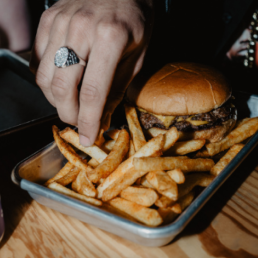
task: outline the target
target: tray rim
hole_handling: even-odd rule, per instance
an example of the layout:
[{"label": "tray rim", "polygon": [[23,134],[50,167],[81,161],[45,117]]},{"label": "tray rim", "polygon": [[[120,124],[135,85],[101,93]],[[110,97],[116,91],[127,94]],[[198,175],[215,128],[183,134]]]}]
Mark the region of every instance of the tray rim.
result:
[{"label": "tray rim", "polygon": [[[39,155],[42,154],[50,148],[56,145],[54,142],[51,143],[34,153],[17,164],[12,171],[11,177],[13,182],[21,186],[23,183],[23,186],[31,186],[30,191],[37,194],[36,188],[40,188],[40,193],[47,193],[48,198],[55,200],[60,199],[64,201],[70,200],[67,202],[73,206],[73,202],[77,204],[80,208],[86,207],[90,209],[92,208],[96,211],[104,214],[108,217],[116,217],[123,226],[130,225],[129,229],[132,233],[135,231],[130,229],[134,229],[143,234],[142,236],[146,238],[157,238],[162,232],[162,236],[165,237],[171,235],[171,231],[176,232],[176,234],[183,229],[192,218],[203,206],[212,196],[224,182],[235,170],[252,150],[258,143],[258,131],[255,134],[248,142],[244,147],[228,165],[213,181],[213,182],[200,193],[191,204],[176,220],[171,223],[154,228],[143,225],[129,220],[130,219],[123,218],[117,215],[97,207],[98,211],[97,211],[95,206],[86,203],[64,195],[56,192],[48,188],[37,183],[31,182],[19,176],[19,170],[24,163],[26,163],[35,158]],[[146,236],[151,235],[148,237]]]}]

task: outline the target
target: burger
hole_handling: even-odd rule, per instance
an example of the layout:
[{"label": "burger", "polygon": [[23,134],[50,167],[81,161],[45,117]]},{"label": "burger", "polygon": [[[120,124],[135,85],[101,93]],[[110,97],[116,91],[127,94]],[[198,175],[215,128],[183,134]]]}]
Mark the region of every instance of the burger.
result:
[{"label": "burger", "polygon": [[169,63],[149,78],[143,85],[131,84],[128,89],[126,95],[126,100],[137,108],[139,120],[143,128],[147,130],[153,127],[168,129],[175,126],[185,139],[205,139],[209,142],[216,142],[221,140],[229,133],[236,123],[237,113],[235,106],[231,103],[232,97],[231,98],[232,91],[226,78],[218,71],[213,68],[201,64],[191,63]]}]

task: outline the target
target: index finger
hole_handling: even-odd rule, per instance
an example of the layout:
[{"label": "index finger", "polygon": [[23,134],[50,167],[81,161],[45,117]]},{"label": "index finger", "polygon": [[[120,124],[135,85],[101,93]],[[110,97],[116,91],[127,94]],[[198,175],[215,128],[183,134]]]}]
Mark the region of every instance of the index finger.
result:
[{"label": "index finger", "polygon": [[86,146],[91,146],[94,142],[98,133],[101,118],[105,103],[110,90],[115,72],[127,42],[128,36],[119,29],[107,29],[108,32],[104,32],[96,38],[90,55],[89,60],[83,81],[80,96],[80,107],[78,119],[78,126],[80,137],[80,144]]}]

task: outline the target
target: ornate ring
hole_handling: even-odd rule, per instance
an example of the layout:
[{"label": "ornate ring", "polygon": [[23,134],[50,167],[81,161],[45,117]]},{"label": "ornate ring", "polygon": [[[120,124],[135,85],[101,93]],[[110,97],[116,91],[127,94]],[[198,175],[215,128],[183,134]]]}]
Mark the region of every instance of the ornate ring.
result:
[{"label": "ornate ring", "polygon": [[77,56],[75,52],[71,49],[67,47],[62,47],[56,52],[54,60],[55,67],[56,66],[59,68],[64,68],[71,65],[78,64],[83,65],[81,66],[86,66],[86,62],[84,60]]}]

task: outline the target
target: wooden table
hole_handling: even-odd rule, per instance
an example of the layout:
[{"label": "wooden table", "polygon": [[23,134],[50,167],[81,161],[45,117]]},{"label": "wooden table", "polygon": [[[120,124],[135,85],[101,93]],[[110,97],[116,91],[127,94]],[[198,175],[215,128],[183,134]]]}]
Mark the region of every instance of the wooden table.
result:
[{"label": "wooden table", "polygon": [[154,248],[141,246],[111,234],[45,207],[32,200],[27,193],[11,182],[10,175],[11,171],[15,164],[45,145],[52,141],[51,125],[55,123],[61,125],[59,121],[51,121],[16,133],[0,138],[0,191],[2,198],[6,229],[5,235],[0,245],[0,258],[7,258],[15,257],[20,258],[49,257],[97,257],[101,258],[106,257],[118,258],[122,257],[135,258],[143,257],[147,258],[154,257],[160,258],[171,257],[183,258],[226,257],[235,258],[258,257],[258,167],[258,147],[254,150],[242,164],[196,216],[179,236],[172,242],[164,247]]}]

